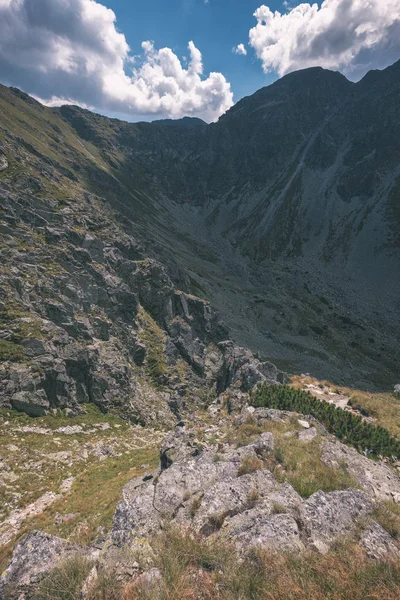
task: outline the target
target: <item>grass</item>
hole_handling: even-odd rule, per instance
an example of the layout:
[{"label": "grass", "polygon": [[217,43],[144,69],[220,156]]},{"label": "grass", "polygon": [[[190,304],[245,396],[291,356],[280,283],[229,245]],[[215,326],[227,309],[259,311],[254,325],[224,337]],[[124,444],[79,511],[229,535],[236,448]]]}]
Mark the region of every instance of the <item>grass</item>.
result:
[{"label": "grass", "polygon": [[[0,573],[8,561],[12,548],[21,536],[35,529],[43,529],[47,532],[80,543],[89,543],[110,528],[114,511],[124,485],[131,479],[157,466],[159,458],[158,440],[144,429],[139,436],[148,440],[148,446],[136,441],[135,430],[116,416],[102,414],[94,405],[85,405],[86,413],[71,419],[59,411],[58,415],[49,415],[33,419],[24,414],[13,411],[0,410],[0,455],[4,457],[11,471],[18,478],[11,485],[0,487],[0,520],[4,520],[12,509],[21,508],[33,502],[47,491],[59,492],[60,484],[69,477],[76,478],[70,491],[57,500],[42,513],[25,521],[17,535],[8,544],[0,549]],[[26,425],[49,429],[70,425],[82,425],[84,432],[66,436],[61,434],[44,435],[17,430]],[[89,451],[85,458],[84,449],[100,442],[113,447],[117,454],[101,461]],[[47,458],[61,451],[69,452],[73,460],[59,461]],[[75,514],[75,518],[59,523],[55,520],[57,513],[61,515]],[[110,428],[104,431],[95,424],[109,423]],[[12,452],[8,449],[12,446],[17,449]],[[18,498],[17,505],[14,500],[16,493]]]},{"label": "grass", "polygon": [[139,312],[140,336],[146,344],[147,354],[146,352],[145,366],[151,381],[158,387],[160,386],[162,378],[167,372],[167,367],[164,354],[164,335],[161,329],[147,312],[140,306]]},{"label": "grass", "polygon": [[349,411],[317,398],[308,391],[301,390],[285,385],[262,385],[256,388],[250,395],[250,402],[253,406],[295,411],[302,414],[311,415],[319,420],[327,429],[330,433],[334,433],[344,443],[354,446],[358,451],[367,451],[374,456],[383,456],[393,459],[400,456],[400,440],[392,435],[383,427],[374,425]]},{"label": "grass", "polygon": [[307,498],[319,490],[327,492],[358,487],[355,481],[344,468],[333,468],[324,464],[321,459],[321,452],[318,441],[302,442],[295,437],[287,438],[282,437],[276,444],[272,465],[274,474],[278,481],[290,483],[302,497]]},{"label": "grass", "polygon": [[[398,600],[400,593],[400,562],[395,560],[371,561],[362,550],[350,542],[340,544],[323,556],[314,552],[299,554],[248,549],[246,553],[239,557],[234,548],[225,542],[206,539],[192,531],[169,528],[153,540],[154,564],[159,570],[160,576],[149,580],[138,579],[124,584],[115,573],[100,568],[98,578],[88,590],[87,600]],[[81,600],[80,587],[91,566],[81,557],[68,559],[50,573],[39,585],[35,600]]]},{"label": "grass", "polygon": [[349,405],[353,408],[359,411],[364,415],[373,417],[378,425],[380,425],[386,429],[393,435],[400,438],[400,398],[397,398],[395,394],[385,393],[371,393],[359,391],[349,391]]},{"label": "grass", "polygon": [[0,340],[0,362],[5,361],[18,362],[22,362],[25,358],[25,352],[23,346],[6,340]]},{"label": "grass", "polygon": [[83,556],[76,554],[64,560],[50,572],[50,573],[39,585],[34,596],[34,600],[74,600],[80,597],[80,593],[84,583],[92,567],[92,562]]},{"label": "grass", "polygon": [[373,515],[374,519],[396,540],[400,541],[400,505],[389,501],[387,501],[378,505],[375,509]]},{"label": "grass", "polygon": [[[284,434],[300,429],[297,418],[288,423],[266,422],[263,427],[256,425],[250,417],[248,422],[236,427],[230,427],[227,433],[227,438],[230,442],[237,440],[237,445],[245,445],[257,438],[262,432],[269,431],[274,434],[275,447],[265,461],[264,466],[273,472],[278,481],[290,483],[301,496],[306,498],[319,490],[328,491],[359,487],[355,481],[344,468],[334,468],[327,465],[321,460],[321,451],[319,447],[320,440],[316,438],[310,442],[303,442],[295,435],[288,437]],[[246,470],[248,465],[244,464],[242,475]]]},{"label": "grass", "polygon": [[298,389],[306,389],[307,384],[311,384],[315,385],[322,384],[337,394],[342,394],[348,397],[350,406],[365,416],[369,416],[374,418],[376,424],[385,428],[394,436],[400,438],[400,397],[396,397],[395,393],[374,393],[361,390],[338,386],[328,381],[324,381],[320,382],[314,378],[302,376],[293,376],[291,382],[292,386]]},{"label": "grass", "polygon": [[244,456],[242,459],[238,469],[238,474],[237,472],[238,477],[244,475],[253,473],[258,470],[262,469],[264,465],[263,461],[255,457],[249,456]]}]

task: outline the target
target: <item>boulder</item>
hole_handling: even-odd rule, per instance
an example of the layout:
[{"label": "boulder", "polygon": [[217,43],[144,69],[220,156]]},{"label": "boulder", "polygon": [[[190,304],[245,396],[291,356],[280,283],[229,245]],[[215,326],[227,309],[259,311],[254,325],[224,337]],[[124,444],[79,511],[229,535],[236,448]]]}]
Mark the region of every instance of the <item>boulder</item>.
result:
[{"label": "boulder", "polygon": [[376,522],[372,521],[362,533],[360,541],[360,545],[366,552],[369,557],[376,560],[380,560],[393,557],[398,557],[400,553],[400,547],[398,542]]},{"label": "boulder", "polygon": [[327,552],[332,544],[340,537],[351,532],[351,529],[355,527],[356,520],[371,513],[374,505],[370,497],[365,493],[360,490],[354,489],[347,489],[349,490],[337,491],[328,493],[321,491],[316,492],[304,503],[300,509],[300,514],[308,535],[308,542],[318,550],[323,553]]},{"label": "boulder", "polygon": [[354,449],[347,446],[336,440],[326,440],[321,445],[323,462],[334,467],[345,467],[351,476],[372,496],[380,500],[388,500],[396,503],[400,503],[400,476],[388,466],[382,463],[371,461],[366,457],[361,455]]},{"label": "boulder", "polygon": [[40,531],[34,531],[25,536],[17,545],[14,550],[10,564],[0,579],[0,597],[9,600],[18,600],[22,595],[23,598],[30,596],[30,592],[43,578],[48,573],[62,560],[72,554],[79,552],[89,553],[78,546],[67,542],[57,537],[46,534]]}]

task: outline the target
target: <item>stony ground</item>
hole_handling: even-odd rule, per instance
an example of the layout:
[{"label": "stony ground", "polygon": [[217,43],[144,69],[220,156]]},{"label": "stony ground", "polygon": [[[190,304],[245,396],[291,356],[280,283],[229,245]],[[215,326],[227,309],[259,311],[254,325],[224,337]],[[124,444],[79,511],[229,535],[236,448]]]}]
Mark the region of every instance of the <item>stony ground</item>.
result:
[{"label": "stony ground", "polygon": [[[45,572],[62,556],[73,556],[77,548],[90,548],[88,559],[97,569],[112,568],[120,582],[136,582],[140,589],[141,581],[161,577],[158,560],[153,553],[162,552],[153,539],[172,524],[200,537],[199,544],[228,545],[242,553],[252,546],[281,552],[330,553],[345,539],[368,560],[391,560],[400,554],[400,472],[398,465],[369,459],[341,443],[314,420],[299,414],[268,409],[255,409],[247,405],[247,394],[233,390],[222,394],[206,409],[188,412],[184,421],[171,431],[131,425],[116,416],[102,413],[91,405],[84,405],[85,412],[72,418],[61,412],[36,418],[3,409],[0,414],[0,491],[1,495],[0,556],[2,569],[8,565],[13,547],[18,543],[10,576],[18,579],[22,567],[28,581]],[[376,423],[385,422],[393,412],[398,416],[400,406],[396,399],[381,406],[380,396],[334,388],[327,382],[295,378],[291,384],[308,390],[320,399],[351,403],[357,397],[360,406],[348,409],[359,412],[367,401],[380,407],[373,418]],[[32,552],[41,559],[32,566]],[[203,596],[178,596],[177,598],[199,598]]]},{"label": "stony ground", "polygon": [[123,485],[133,476],[154,468],[158,461],[158,448],[166,432],[128,424],[117,417],[103,414],[92,406],[86,405],[86,415],[70,418],[60,415],[33,419],[17,412],[1,410],[0,418],[0,549],[3,565],[13,544],[25,532],[38,527],[44,528],[50,532],[84,543],[102,535],[111,524],[112,516]]}]

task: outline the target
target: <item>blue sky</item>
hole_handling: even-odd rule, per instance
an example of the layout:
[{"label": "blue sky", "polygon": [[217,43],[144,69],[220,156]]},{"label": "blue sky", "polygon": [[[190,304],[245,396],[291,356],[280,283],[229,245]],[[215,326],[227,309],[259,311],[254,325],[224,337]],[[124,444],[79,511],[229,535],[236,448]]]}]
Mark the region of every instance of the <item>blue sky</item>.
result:
[{"label": "blue sky", "polygon": [[[260,61],[256,58],[253,50],[247,46],[250,28],[256,23],[253,13],[263,3],[256,0],[211,0],[207,3],[202,0],[146,0],[138,2],[123,0],[107,0],[107,5],[114,10],[117,17],[117,27],[123,31],[134,53],[139,53],[141,41],[151,39],[157,47],[168,46],[181,57],[187,55],[187,44],[192,39],[202,53],[206,72],[213,71],[222,72],[231,84],[235,101],[278,79],[277,73],[264,73]],[[273,0],[265,3],[273,10],[287,11],[282,1]],[[247,56],[233,54],[232,48],[240,43],[244,43],[248,51]],[[293,6],[300,3],[292,2]]]},{"label": "blue sky", "polygon": [[349,79],[358,80],[370,69],[382,69],[400,58],[400,0],[324,0],[318,3],[300,3],[293,0],[228,0],[0,0],[0,82],[18,87],[47,105],[76,104],[101,113],[134,121],[189,116],[199,117],[208,122],[215,121],[239,99],[293,71],[315,66],[342,71]]}]

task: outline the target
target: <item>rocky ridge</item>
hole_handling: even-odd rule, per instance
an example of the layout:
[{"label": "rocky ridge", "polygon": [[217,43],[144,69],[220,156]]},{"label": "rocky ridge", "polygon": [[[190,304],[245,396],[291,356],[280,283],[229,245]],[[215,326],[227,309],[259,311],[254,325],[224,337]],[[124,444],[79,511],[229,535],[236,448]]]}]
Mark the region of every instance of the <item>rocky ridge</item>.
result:
[{"label": "rocky ridge", "polygon": [[[103,117],[75,107],[48,109],[17,89],[0,88],[1,219],[3,236],[2,257],[10,280],[17,252],[32,272],[13,274],[23,284],[37,266],[32,254],[42,254],[44,242],[56,260],[41,256],[56,271],[62,260],[63,297],[76,293],[64,283],[82,270],[83,293],[103,285],[114,287],[111,296],[130,305],[120,281],[138,295],[127,261],[155,259],[166,268],[176,290],[205,299],[224,317],[237,344],[262,353],[263,360],[274,358],[289,371],[304,372],[346,383],[390,388],[397,380],[398,348],[398,245],[397,241],[398,153],[398,64],[382,71],[369,74],[355,85],[341,75],[318,68],[293,73],[240,102],[212,126],[192,119],[132,124]],[[80,321],[59,314],[56,318],[69,326],[69,335],[85,337],[87,312],[81,309]],[[104,296],[95,302],[111,321],[115,318]],[[59,289],[51,289],[53,303],[64,302]],[[47,319],[57,314],[57,306],[47,307]],[[22,221],[26,231],[14,230],[14,224]],[[107,328],[100,313],[97,328]]]},{"label": "rocky ridge", "polygon": [[[120,577],[128,581],[151,576],[158,570],[151,557],[153,540],[162,529],[173,526],[207,539],[233,544],[239,554],[246,554],[250,548],[274,549],[278,551],[301,553],[312,550],[323,554],[343,539],[354,540],[372,560],[380,560],[400,557],[400,545],[381,518],[384,501],[397,505],[400,501],[400,476],[392,468],[363,457],[329,436],[318,422],[306,421],[302,415],[270,409],[255,409],[245,404],[240,411],[228,417],[221,408],[222,396],[208,411],[217,416],[201,429],[198,424],[180,423],[164,440],[160,449],[160,463],[157,470],[133,479],[125,487],[115,512],[111,532],[92,546],[84,549],[56,537],[37,532],[30,533],[15,548],[11,563],[2,578],[4,598],[24,597],[28,599],[42,578],[66,556],[83,553],[95,566],[120,564]],[[339,489],[317,490],[305,498],[286,480],[284,459],[277,460],[282,450],[282,439],[296,444],[297,452],[320,452],[333,481],[339,469],[351,477],[340,484]],[[230,440],[237,439],[244,426],[248,437],[243,446]],[[149,557],[141,567],[135,557],[144,554]],[[227,432],[233,429],[235,433],[227,438]]]},{"label": "rocky ridge", "polygon": [[196,401],[196,394],[190,390],[217,389],[218,394],[231,385],[240,385],[245,391],[258,380],[275,381],[284,377],[273,365],[255,359],[252,353],[226,341],[229,335],[208,302],[177,289],[167,269],[155,259],[145,258],[144,250],[103,213],[103,205],[96,197],[87,195],[81,199],[80,211],[89,210],[93,226],[104,232],[88,233],[75,213],[51,209],[51,200],[36,202],[34,211],[26,192],[19,194],[6,185],[1,188],[3,213],[1,253],[4,259],[1,274],[0,317],[2,326],[0,343],[1,359],[0,407],[17,409],[35,417],[60,408],[76,415],[82,403],[92,402],[105,411],[112,410],[133,421],[145,424],[173,424],[187,402]]}]

